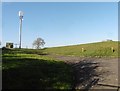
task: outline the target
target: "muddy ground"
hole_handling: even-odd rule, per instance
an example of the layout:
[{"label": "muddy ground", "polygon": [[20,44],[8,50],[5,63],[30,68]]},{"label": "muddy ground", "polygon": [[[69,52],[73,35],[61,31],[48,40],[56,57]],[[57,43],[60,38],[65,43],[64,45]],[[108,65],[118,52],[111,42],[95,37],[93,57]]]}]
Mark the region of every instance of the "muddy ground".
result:
[{"label": "muddy ground", "polygon": [[74,71],[74,72],[73,76],[75,80],[74,84],[72,88],[73,90],[77,90],[75,89],[82,91],[80,90],[87,91],[94,91],[98,90],[105,91],[120,91],[120,84],[118,80],[119,76],[118,75],[118,66],[120,63],[119,61],[118,63],[118,58],[89,58],[90,57],[86,58],[76,57],[72,56],[74,57],[68,56],[53,56],[52,54],[52,58],[53,57],[56,59],[65,61],[66,63],[71,65]]}]

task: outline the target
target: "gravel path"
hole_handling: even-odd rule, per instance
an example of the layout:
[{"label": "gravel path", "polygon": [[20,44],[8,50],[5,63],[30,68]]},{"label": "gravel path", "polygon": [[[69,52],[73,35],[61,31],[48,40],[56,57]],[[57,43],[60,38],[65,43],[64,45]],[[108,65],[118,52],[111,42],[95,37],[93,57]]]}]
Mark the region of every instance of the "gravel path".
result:
[{"label": "gravel path", "polygon": [[120,62],[118,64],[118,58],[85,58],[70,56],[57,56],[59,55],[53,56],[53,55],[51,56],[55,58],[55,59],[62,60],[71,65],[74,71],[74,76],[73,76],[75,80],[73,88],[74,90],[77,89],[82,89],[84,91],[96,91],[96,89],[100,89],[106,91],[106,90],[108,91],[108,89],[114,91],[120,91],[120,83],[118,81],[118,65]]}]

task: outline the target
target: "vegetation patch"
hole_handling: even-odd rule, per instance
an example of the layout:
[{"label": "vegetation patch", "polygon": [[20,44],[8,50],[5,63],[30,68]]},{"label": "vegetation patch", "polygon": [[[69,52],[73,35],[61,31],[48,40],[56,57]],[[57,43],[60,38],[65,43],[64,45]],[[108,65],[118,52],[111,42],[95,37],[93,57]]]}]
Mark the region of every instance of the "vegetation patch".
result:
[{"label": "vegetation patch", "polygon": [[94,57],[98,56],[101,57],[116,57],[120,56],[118,54],[118,45],[119,47],[118,43],[120,42],[114,41],[109,41],[105,42],[101,42],[93,43],[86,44],[76,45],[68,46],[58,47],[48,48],[43,51],[44,52],[50,54],[56,55],[57,53],[57,55],[70,56],[70,55],[73,56],[77,56],[84,57],[82,56],[87,57],[91,57],[89,56]]},{"label": "vegetation patch", "polygon": [[[26,54],[21,52],[21,55],[20,53],[20,49],[19,52],[11,49],[11,52],[8,51],[8,53],[3,51],[3,61],[2,65],[3,71],[3,89],[70,89],[72,85],[73,80],[72,77],[72,70],[70,66],[61,61],[56,61],[50,58],[41,56],[41,55],[30,54]],[[18,52],[18,54],[16,53]],[[12,53],[14,54],[11,54]]]}]

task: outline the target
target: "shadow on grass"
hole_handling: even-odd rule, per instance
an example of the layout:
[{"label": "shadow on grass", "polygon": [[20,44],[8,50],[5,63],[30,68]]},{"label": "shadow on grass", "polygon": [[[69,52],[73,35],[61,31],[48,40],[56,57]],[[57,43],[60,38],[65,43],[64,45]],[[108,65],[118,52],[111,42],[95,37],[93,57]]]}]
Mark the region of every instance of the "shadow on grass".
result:
[{"label": "shadow on grass", "polygon": [[12,59],[12,58],[7,59],[3,58],[3,70],[2,74],[3,80],[2,79],[3,85],[3,90],[6,89],[70,89],[72,84],[71,68],[70,65],[68,65],[62,62],[53,61],[45,60],[32,59],[24,58],[20,58],[16,57],[16,59]]},{"label": "shadow on grass", "polygon": [[3,58],[3,73],[2,71],[3,79],[3,89],[67,89],[76,90],[82,89],[83,91],[87,91],[92,88],[91,87],[97,83],[99,79],[99,75],[96,71],[97,66],[98,68],[98,63],[92,63],[94,62],[84,60],[79,62],[80,63],[74,63],[71,65],[69,65],[63,62],[57,61],[42,60],[26,58],[22,58],[16,57],[15,59],[9,58],[11,59],[7,59]]},{"label": "shadow on grass", "polygon": [[97,67],[99,66],[98,63],[94,63],[93,60],[84,60],[77,63],[68,64],[62,61],[58,61],[41,59],[36,59],[20,57],[14,56],[14,54],[20,52],[21,54],[24,53],[28,54],[30,53],[35,54],[33,53],[37,54],[38,51],[39,53],[39,49],[36,53],[36,50],[32,52],[32,50],[21,50],[17,49],[19,50],[6,50],[2,52],[9,54],[13,54],[11,58],[8,54],[8,56],[3,56],[3,64],[2,62],[3,68],[2,73],[3,81],[2,79],[3,85],[2,83],[3,89],[72,89],[70,90],[83,89],[84,91],[88,91],[91,87],[97,83],[99,79],[99,75],[96,71]]}]

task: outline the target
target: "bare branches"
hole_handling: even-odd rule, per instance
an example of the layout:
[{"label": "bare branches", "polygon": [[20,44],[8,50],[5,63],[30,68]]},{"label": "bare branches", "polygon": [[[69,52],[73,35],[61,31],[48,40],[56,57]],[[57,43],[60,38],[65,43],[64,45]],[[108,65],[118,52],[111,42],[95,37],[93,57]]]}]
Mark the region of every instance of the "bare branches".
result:
[{"label": "bare branches", "polygon": [[32,46],[33,44],[33,48],[34,46],[36,49],[40,49],[43,45],[44,47],[45,42],[42,38],[38,38],[33,42]]}]

